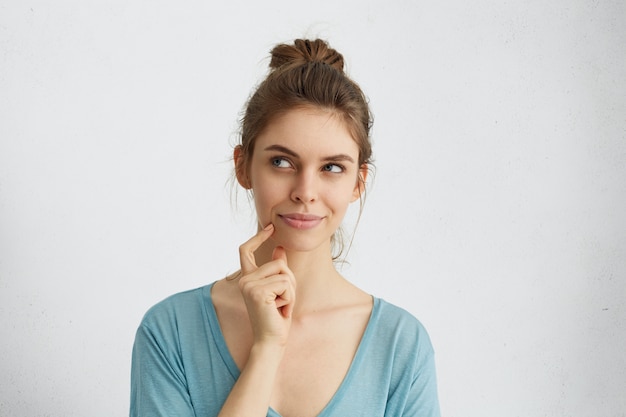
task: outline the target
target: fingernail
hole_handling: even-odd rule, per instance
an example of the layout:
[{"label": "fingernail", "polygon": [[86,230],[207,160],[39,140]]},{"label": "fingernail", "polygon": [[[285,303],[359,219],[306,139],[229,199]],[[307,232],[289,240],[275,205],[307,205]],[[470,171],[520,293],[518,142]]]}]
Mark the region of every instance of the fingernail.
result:
[{"label": "fingernail", "polygon": [[270,223],[262,230],[268,231],[273,228],[273,224],[271,223]]}]

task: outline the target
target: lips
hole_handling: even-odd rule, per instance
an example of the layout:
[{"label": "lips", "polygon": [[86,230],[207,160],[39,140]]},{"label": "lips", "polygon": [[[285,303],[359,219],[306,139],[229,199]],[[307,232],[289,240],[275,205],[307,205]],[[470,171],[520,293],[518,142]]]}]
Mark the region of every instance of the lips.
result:
[{"label": "lips", "polygon": [[310,229],[318,225],[323,219],[323,217],[318,216],[310,214],[300,213],[291,213],[287,214],[283,214],[278,216],[285,223],[289,226],[298,229]]}]

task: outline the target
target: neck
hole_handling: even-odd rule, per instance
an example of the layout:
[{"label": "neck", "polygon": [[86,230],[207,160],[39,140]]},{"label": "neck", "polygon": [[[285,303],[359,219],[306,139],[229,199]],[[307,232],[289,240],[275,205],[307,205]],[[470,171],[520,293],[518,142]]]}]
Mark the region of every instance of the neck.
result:
[{"label": "neck", "polygon": [[[299,312],[311,311],[327,303],[330,299],[329,295],[339,286],[344,285],[345,281],[335,268],[329,243],[313,251],[303,252],[287,251],[287,262],[296,279],[296,307],[293,314],[297,316]],[[254,254],[258,266],[271,261],[275,245],[270,241],[266,241]]]}]

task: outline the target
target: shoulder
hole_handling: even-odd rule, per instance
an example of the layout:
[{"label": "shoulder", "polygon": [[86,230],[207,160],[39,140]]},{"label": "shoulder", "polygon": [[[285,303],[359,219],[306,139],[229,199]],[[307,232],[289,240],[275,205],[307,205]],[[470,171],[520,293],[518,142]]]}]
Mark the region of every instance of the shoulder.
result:
[{"label": "shoulder", "polygon": [[429,356],[433,354],[433,349],[429,335],[426,329],[418,319],[406,310],[382,299],[375,298],[375,307],[372,316],[373,325],[371,330],[374,334],[373,340],[378,344],[382,345],[386,349],[390,349],[400,354],[404,354],[412,356]]},{"label": "shoulder", "polygon": [[187,348],[206,342],[212,327],[209,323],[210,319],[210,312],[208,308],[210,304],[210,284],[202,287],[174,294],[157,303],[146,312],[137,329],[135,337],[135,350],[138,354],[142,352],[154,352],[158,351],[162,354],[172,358],[180,356]]},{"label": "shoulder", "polygon": [[386,415],[427,416],[440,416],[438,401],[436,370],[434,352],[428,333],[420,321],[407,311],[384,301],[380,300],[381,331],[386,333],[388,340],[386,348],[389,353],[379,351],[388,364],[389,372],[389,388],[387,392],[391,393],[386,404]]},{"label": "shoulder", "polygon": [[155,329],[165,326],[170,327],[177,327],[181,322],[181,318],[185,321],[193,320],[194,317],[202,317],[204,310],[204,303],[205,299],[210,293],[211,284],[205,286],[177,293],[169,296],[151,307],[145,314],[141,322],[141,326],[146,326]]},{"label": "shoulder", "polygon": [[[376,297],[371,319],[363,339],[360,353],[357,359],[360,366],[356,367],[358,374],[352,381],[368,381],[367,384],[372,385],[370,381],[378,381],[375,392],[369,392],[369,386],[354,382],[357,392],[368,392],[368,396],[383,401],[387,415],[436,415],[426,411],[425,406],[434,410],[436,399],[436,380],[433,348],[428,334],[421,322],[406,310]],[[384,393],[381,399],[378,393]]]}]

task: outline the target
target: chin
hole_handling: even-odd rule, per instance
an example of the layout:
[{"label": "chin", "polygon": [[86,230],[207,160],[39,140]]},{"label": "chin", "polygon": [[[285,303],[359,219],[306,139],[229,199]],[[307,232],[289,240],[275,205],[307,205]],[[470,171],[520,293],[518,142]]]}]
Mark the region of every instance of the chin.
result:
[{"label": "chin", "polygon": [[294,236],[294,233],[286,233],[281,231],[275,234],[273,237],[275,244],[282,247],[287,251],[296,252],[309,252],[317,250],[326,245],[330,248],[330,238],[321,238],[319,236],[305,236],[307,235]]}]

